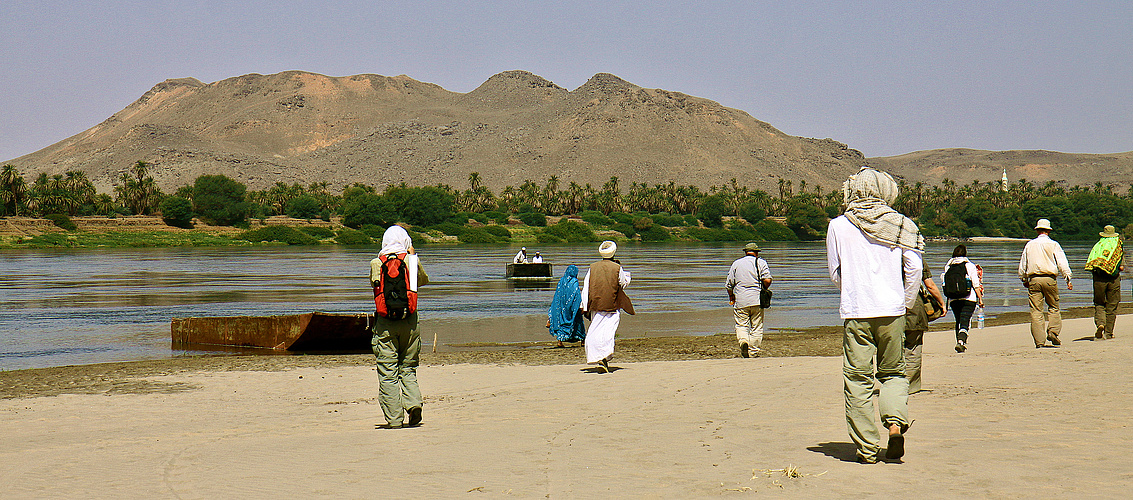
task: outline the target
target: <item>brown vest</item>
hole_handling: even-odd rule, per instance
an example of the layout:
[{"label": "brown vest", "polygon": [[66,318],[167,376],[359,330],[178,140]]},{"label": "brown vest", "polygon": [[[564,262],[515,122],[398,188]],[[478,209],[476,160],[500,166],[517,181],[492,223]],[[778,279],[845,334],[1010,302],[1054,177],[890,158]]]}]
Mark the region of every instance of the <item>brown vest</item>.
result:
[{"label": "brown vest", "polygon": [[619,273],[622,267],[617,263],[607,259],[603,259],[590,265],[589,272],[588,311],[597,311],[610,312],[623,309],[630,314],[634,314],[633,306],[619,284]]}]

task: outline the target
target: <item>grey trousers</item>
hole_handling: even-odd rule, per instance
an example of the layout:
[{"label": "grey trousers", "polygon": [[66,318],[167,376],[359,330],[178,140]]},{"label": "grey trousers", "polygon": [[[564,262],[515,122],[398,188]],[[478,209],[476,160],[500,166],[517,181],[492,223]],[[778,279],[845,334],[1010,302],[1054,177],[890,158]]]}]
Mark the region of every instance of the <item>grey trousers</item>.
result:
[{"label": "grey trousers", "polygon": [[417,313],[413,313],[402,320],[389,320],[375,316],[375,323],[372,329],[372,348],[376,358],[376,364],[379,381],[379,402],[388,425],[397,427],[403,424],[405,410],[422,406],[422,398],[416,375],[421,344]]},{"label": "grey trousers", "polygon": [[908,425],[908,410],[907,406],[909,385],[905,375],[904,345],[904,332],[905,318],[902,316],[845,320],[843,371],[846,420],[850,437],[857,446],[859,457],[875,461],[880,447],[880,436],[874,415],[873,397],[875,386],[879,383],[878,404],[882,423],[886,427],[897,423],[904,430]]},{"label": "grey trousers", "polygon": [[1110,281],[1093,281],[1094,293],[1093,297],[1094,309],[1094,321],[1097,328],[1104,328],[1104,333],[1106,337],[1112,337],[1114,329],[1118,305],[1121,299],[1120,286],[1120,280],[1116,280]]}]

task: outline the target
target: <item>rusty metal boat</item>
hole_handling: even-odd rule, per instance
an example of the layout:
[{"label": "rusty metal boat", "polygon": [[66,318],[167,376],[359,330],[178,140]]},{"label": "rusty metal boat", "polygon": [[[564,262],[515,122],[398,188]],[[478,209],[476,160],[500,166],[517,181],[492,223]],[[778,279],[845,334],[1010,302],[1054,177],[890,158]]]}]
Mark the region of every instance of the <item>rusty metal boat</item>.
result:
[{"label": "rusty metal boat", "polygon": [[315,312],[295,315],[176,318],[171,320],[171,340],[175,348],[189,346],[218,346],[238,348],[261,348],[291,351],[371,351],[371,334],[368,327],[372,322],[372,314],[335,314]]}]

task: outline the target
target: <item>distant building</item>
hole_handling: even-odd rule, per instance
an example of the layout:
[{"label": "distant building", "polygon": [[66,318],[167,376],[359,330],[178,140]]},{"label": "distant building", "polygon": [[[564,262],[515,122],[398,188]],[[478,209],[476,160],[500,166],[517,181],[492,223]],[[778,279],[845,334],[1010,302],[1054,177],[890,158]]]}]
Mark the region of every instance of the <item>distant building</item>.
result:
[{"label": "distant building", "polygon": [[1008,178],[1006,173],[1006,169],[1004,167],[1001,179],[1001,191],[1003,192],[1007,192],[1008,190]]}]

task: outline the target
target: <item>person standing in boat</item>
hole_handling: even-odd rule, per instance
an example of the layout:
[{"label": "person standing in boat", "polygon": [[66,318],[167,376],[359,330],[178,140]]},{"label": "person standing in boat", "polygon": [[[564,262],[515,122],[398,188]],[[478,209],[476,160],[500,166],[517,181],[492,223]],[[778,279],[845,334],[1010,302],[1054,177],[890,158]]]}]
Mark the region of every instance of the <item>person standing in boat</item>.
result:
[{"label": "person standing in boat", "polygon": [[393,225],[385,232],[379,257],[371,260],[369,279],[375,291],[376,312],[372,329],[372,349],[375,355],[380,391],[379,400],[386,422],[378,427],[395,429],[405,426],[418,426],[422,420],[422,398],[416,375],[421,345],[417,306],[417,287],[429,283],[429,278],[413,248],[411,238],[403,227]]},{"label": "person standing in boat", "polygon": [[528,263],[528,259],[526,253],[526,247],[521,247],[521,250],[517,253],[513,259],[513,264],[524,264]]},{"label": "person standing in boat", "polygon": [[615,335],[620,322],[620,310],[625,310],[629,315],[634,315],[634,309],[623,289],[630,284],[630,275],[613,257],[617,249],[615,242],[607,240],[600,245],[599,252],[602,259],[591,264],[584,280],[580,308],[591,321],[586,334],[585,343],[588,364],[598,364],[603,373],[610,373],[608,362],[614,352]]},{"label": "person standing in boat", "polygon": [[578,278],[578,267],[572,264],[567,267],[565,273],[559,281],[548,314],[548,321],[547,326],[550,332],[558,341],[558,347],[565,347],[563,342],[579,342],[585,338],[586,332],[581,313],[580,306],[582,299]]}]

